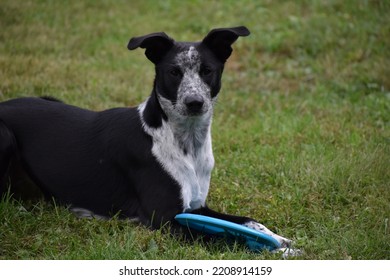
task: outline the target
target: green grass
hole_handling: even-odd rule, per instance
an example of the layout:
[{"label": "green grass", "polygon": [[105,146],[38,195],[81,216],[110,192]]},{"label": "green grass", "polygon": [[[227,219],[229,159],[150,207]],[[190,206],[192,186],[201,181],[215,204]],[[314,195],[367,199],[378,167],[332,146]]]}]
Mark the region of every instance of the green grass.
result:
[{"label": "green grass", "polygon": [[[234,46],[235,51],[226,66],[223,83],[213,122],[213,144],[216,161],[208,203],[211,207],[224,212],[254,217],[282,235],[292,238],[304,252],[301,259],[390,259],[390,129],[390,4],[385,1],[99,1],[25,1],[3,0],[0,6],[0,101],[22,96],[50,95],[75,105],[97,110],[120,106],[135,106],[150,94],[154,68],[140,50],[127,52],[126,45],[130,37],[162,30],[178,40],[199,40],[213,27],[245,25],[253,32],[250,37],[239,39]],[[42,202],[32,203],[20,202],[8,197],[0,203],[0,259],[273,259],[279,257],[267,253],[254,255],[240,245],[183,243],[160,231],[153,231],[115,219],[110,221],[80,220],[74,217],[64,208]]]}]

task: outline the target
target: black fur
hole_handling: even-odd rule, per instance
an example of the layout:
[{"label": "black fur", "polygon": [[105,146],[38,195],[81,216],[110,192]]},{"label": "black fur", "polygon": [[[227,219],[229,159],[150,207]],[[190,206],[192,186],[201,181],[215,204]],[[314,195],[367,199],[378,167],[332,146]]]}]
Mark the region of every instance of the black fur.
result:
[{"label": "black fur", "polygon": [[[120,213],[121,217],[132,218],[137,217],[143,224],[158,228],[167,222],[171,222],[173,226],[177,226],[174,220],[175,215],[183,211],[179,185],[161,166],[152,153],[152,139],[143,129],[139,113],[137,108],[119,108],[96,112],[65,104],[54,98],[20,98],[0,103],[0,169],[1,189],[5,190],[5,176],[11,157],[16,156],[34,182],[46,193],[65,204],[88,209],[99,215],[110,216]],[[169,64],[172,57],[182,48],[187,47],[188,43],[175,42],[164,33],[156,33],[131,39],[128,45],[129,50],[139,47],[146,49],[146,55],[156,66],[156,78],[151,96],[148,101],[142,118],[148,126],[154,128],[161,127],[163,121],[169,121],[161,107],[155,91],[161,92],[170,100],[175,100],[180,74]],[[221,87],[221,79],[224,63],[231,52],[231,44],[240,36],[245,36],[250,33],[245,27],[214,30],[201,42],[193,43],[202,55],[201,78],[209,85],[213,97],[217,95]],[[253,219],[218,213],[206,207],[194,210],[194,213],[220,218],[243,224]],[[178,74],[178,81],[173,77]]]}]

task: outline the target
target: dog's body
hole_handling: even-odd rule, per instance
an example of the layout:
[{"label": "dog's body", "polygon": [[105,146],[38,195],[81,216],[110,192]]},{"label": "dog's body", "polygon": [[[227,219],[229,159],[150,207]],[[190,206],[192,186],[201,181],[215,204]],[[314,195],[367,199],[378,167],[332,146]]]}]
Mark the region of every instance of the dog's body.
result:
[{"label": "dog's body", "polygon": [[224,63],[231,53],[231,44],[240,36],[246,36],[250,33],[245,27],[214,29],[200,42],[192,43],[176,42],[163,33],[156,33],[131,39],[127,48],[132,49],[139,47],[146,49],[145,55],[156,65],[156,76],[151,96],[137,108],[120,108],[99,112],[94,112],[51,100],[39,98],[21,98],[0,103],[0,182],[5,190],[5,176],[11,159],[17,157],[35,183],[48,195],[76,209],[86,209],[95,215],[110,216],[119,212],[121,216],[139,221],[143,224],[157,228],[169,221],[173,227],[180,227],[174,220],[176,213],[189,212],[220,218],[251,227],[271,235],[280,241],[281,247],[289,247],[290,241],[273,233],[263,226],[250,218],[227,215],[213,211],[206,206],[206,198],[208,193],[211,173],[214,163],[212,151],[210,130],[214,103],[220,90]]}]

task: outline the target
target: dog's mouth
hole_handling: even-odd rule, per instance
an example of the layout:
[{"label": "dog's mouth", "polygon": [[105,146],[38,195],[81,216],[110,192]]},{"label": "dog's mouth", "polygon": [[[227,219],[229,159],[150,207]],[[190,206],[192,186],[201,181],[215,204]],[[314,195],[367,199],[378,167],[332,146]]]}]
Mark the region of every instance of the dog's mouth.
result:
[{"label": "dog's mouth", "polygon": [[196,112],[188,111],[186,115],[187,116],[191,117],[195,117],[204,115],[204,113],[202,112]]}]

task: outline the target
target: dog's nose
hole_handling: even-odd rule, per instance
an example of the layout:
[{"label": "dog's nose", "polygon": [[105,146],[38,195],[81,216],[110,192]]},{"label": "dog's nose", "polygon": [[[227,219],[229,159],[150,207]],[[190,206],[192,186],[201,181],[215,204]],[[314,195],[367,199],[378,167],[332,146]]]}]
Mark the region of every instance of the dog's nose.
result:
[{"label": "dog's nose", "polygon": [[188,111],[193,114],[198,113],[200,112],[203,106],[204,102],[204,100],[202,96],[198,95],[189,95],[191,96],[187,96],[184,100],[184,104],[186,105]]}]

